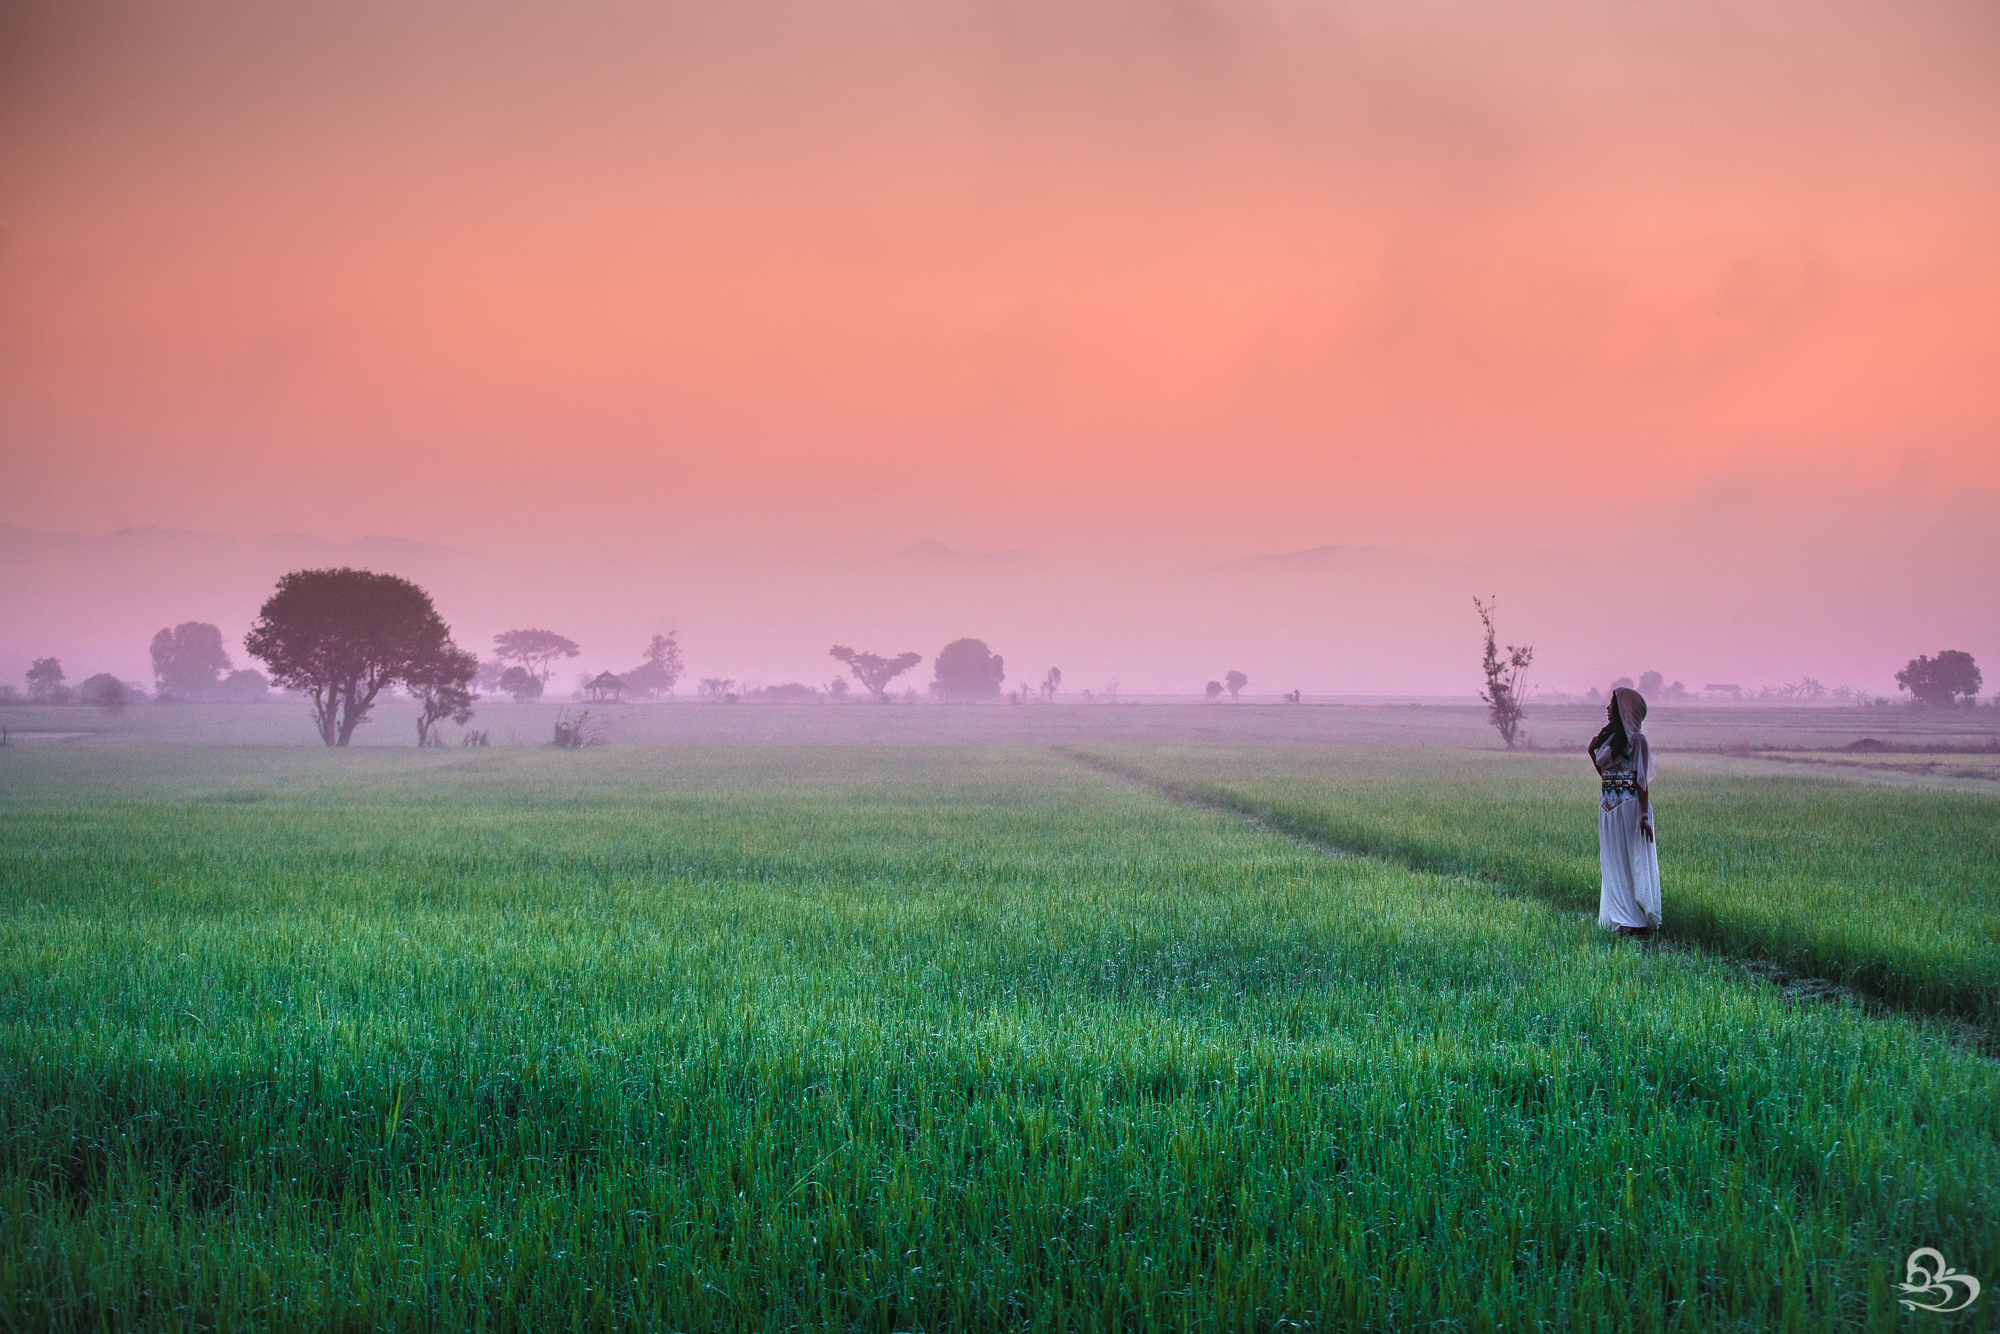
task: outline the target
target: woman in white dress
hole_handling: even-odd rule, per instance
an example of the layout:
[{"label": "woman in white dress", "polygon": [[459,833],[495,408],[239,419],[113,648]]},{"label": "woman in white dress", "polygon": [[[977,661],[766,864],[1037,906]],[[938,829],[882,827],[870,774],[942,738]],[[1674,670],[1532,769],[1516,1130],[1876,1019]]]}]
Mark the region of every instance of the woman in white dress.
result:
[{"label": "woman in white dress", "polygon": [[1588,750],[1601,779],[1602,797],[1599,808],[1600,859],[1602,876],[1599,923],[1621,935],[1638,935],[1661,925],[1661,889],[1650,792],[1654,771],[1649,744],[1641,729],[1647,710],[1645,699],[1636,691],[1622,686],[1614,690],[1607,710],[1609,722],[1593,739]]}]

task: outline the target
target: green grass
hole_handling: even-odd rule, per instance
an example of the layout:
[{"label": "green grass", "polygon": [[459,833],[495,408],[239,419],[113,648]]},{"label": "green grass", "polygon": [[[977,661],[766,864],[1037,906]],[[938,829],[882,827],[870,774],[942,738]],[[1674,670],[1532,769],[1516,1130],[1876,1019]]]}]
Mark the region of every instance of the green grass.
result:
[{"label": "green grass", "polygon": [[[1773,962],[1807,975],[1834,980],[1898,1005],[1972,1020],[2000,1038],[2000,801],[1985,795],[1843,784],[1807,779],[1730,778],[1668,771],[1655,789],[1667,934],[1736,956]],[[1536,894],[1564,909],[1595,912],[1599,893],[1595,776],[1582,758],[1467,752],[1092,748],[1086,753],[1125,772],[1258,817],[1278,828],[1422,869],[1479,876]]]},{"label": "green grass", "polygon": [[1619,946],[1544,903],[1366,858],[1330,858],[1220,812],[1193,811],[1040,750],[681,751],[625,749],[580,754],[145,750],[0,754],[0,1325],[11,1328],[964,1329],[1012,1328],[1905,1329],[1891,1286],[1910,1248],[1937,1245],[1959,1269],[2000,1280],[2000,1072],[1936,1024],[1786,1002],[1717,960]]}]

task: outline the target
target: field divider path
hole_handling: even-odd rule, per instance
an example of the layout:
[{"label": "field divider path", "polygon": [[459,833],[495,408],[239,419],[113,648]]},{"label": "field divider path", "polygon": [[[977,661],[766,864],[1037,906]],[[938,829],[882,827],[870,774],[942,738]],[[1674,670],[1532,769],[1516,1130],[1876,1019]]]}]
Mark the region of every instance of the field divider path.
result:
[{"label": "field divider path", "polygon": [[[1258,802],[1217,787],[1197,787],[1164,779],[1146,770],[1076,747],[1061,744],[1051,749],[1074,765],[1146,788],[1185,808],[1240,816],[1250,824],[1332,857],[1370,857],[1421,873],[1453,875],[1497,893],[1535,898],[1554,910],[1582,920],[1594,920],[1594,913],[1577,911],[1530,887],[1506,884],[1475,868],[1409,858],[1375,847],[1343,845],[1319,830],[1292,822]],[[1835,979],[1795,970],[1784,965],[1716,947],[1714,943],[1687,936],[1673,938],[1657,933],[1639,948],[1692,954],[1729,964],[1754,981],[1774,986],[1787,1000],[1795,1002],[1830,1001],[1854,1003],[1872,1017],[1941,1022],[1953,1029],[1960,1042],[1988,1059],[2000,1059],[2000,1036],[1965,1018],[1920,1006],[1911,1006]]]}]

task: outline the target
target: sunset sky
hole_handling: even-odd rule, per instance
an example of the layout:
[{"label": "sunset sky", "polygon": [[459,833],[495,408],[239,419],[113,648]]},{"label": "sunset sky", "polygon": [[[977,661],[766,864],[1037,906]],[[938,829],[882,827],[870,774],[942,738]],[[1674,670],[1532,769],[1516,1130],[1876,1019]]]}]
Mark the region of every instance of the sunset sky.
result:
[{"label": "sunset sky", "polygon": [[64,4],[7,6],[0,28],[0,522],[80,534],[149,524],[245,537],[294,530],[342,541],[377,533],[474,548],[859,559],[928,539],[1087,561],[1193,564],[1332,543],[1459,557],[1543,549],[1680,571],[1690,598],[1715,579],[1890,576],[1917,551],[1938,565],[1926,595],[2000,622],[2000,6],[1966,3],[1203,3],[1193,0],[467,4]]}]

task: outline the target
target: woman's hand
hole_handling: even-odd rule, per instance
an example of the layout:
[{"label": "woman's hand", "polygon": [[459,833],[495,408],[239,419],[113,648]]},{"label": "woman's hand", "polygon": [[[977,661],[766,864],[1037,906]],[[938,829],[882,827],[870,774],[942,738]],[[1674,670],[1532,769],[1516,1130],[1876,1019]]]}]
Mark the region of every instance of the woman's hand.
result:
[{"label": "woman's hand", "polygon": [[1650,843],[1654,841],[1654,830],[1650,813],[1642,816],[1639,826],[1642,836]]}]

